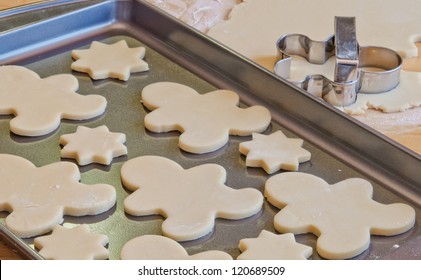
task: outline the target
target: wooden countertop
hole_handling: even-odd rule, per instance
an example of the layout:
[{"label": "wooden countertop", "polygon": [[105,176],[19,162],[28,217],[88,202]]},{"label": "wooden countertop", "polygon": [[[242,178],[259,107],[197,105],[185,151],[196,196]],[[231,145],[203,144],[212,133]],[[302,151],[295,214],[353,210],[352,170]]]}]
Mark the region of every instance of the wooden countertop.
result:
[{"label": "wooden countertop", "polygon": [[0,10],[1,10],[18,6],[32,3],[40,1],[38,0],[0,0]]}]

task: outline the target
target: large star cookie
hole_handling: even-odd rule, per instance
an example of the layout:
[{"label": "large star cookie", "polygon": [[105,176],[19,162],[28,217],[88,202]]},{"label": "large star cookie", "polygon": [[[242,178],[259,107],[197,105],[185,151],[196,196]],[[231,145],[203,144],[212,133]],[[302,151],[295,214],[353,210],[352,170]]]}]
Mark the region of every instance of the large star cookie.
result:
[{"label": "large star cookie", "polygon": [[280,130],[270,135],[265,135],[254,133],[252,134],[253,140],[251,141],[240,143],[239,148],[240,153],[246,155],[246,165],[252,167],[262,167],[269,175],[281,169],[292,171],[297,171],[300,163],[310,160],[311,156],[310,152],[302,148],[303,143],[303,139],[297,139],[287,138]]},{"label": "large star cookie", "polygon": [[214,218],[239,219],[251,216],[259,212],[263,203],[263,195],[257,190],[248,188],[237,190],[224,185],[226,178],[226,170],[217,164],[205,164],[185,170],[178,164],[166,158],[155,156],[145,156],[126,161],[121,170],[122,181],[125,187],[134,192],[125,199],[124,203],[125,213],[136,216],[141,216],[158,214],[166,218],[162,225],[162,230],[165,235],[177,241],[183,241],[197,239],[211,232],[214,226]]},{"label": "large star cookie", "polygon": [[287,233],[279,235],[263,230],[257,238],[240,239],[239,248],[242,253],[238,256],[237,260],[304,260],[308,258],[312,255],[312,248],[295,242],[295,236],[291,233]]},{"label": "large star cookie", "polygon": [[59,162],[37,168],[30,161],[14,155],[0,154],[0,211],[6,211],[10,212],[5,221],[7,227],[20,237],[30,237],[48,232],[56,225],[61,223],[64,215],[77,216],[94,215],[102,213],[110,209],[116,203],[116,192],[114,186],[103,184],[87,185],[79,183],[80,175],[77,165],[69,162]]},{"label": "large star cookie", "polygon": [[72,158],[76,159],[79,165],[86,165],[94,162],[106,165],[110,164],[113,158],[127,154],[127,149],[124,144],[126,140],[125,134],[121,133],[112,133],[105,125],[95,128],[91,128],[80,126],[77,128],[76,133],[62,135],[60,138],[60,142],[63,146],[61,153],[61,158]]},{"label": "large star cookie", "polygon": [[82,225],[72,228],[68,228],[58,225],[54,227],[53,231],[50,235],[38,237],[34,239],[34,246],[40,250],[39,253],[43,258],[51,260],[106,260],[109,256],[109,252],[105,247],[108,243],[108,236],[101,234],[90,233],[88,225]]},{"label": "large star cookie", "polygon": [[148,64],[142,60],[145,55],[145,47],[129,48],[125,40],[120,41],[110,45],[95,41],[93,41],[89,49],[73,50],[72,52],[72,56],[76,61],[71,64],[71,68],[76,71],[88,73],[92,79],[118,78],[117,79],[126,81],[130,78],[130,73],[141,72],[149,70]]},{"label": "large star cookie", "polygon": [[218,90],[204,94],[199,94],[193,89],[187,86],[175,83],[165,82],[150,84],[144,88],[142,92],[142,96],[143,104],[149,109],[154,111],[146,115],[145,120],[145,127],[150,131],[159,133],[175,130],[180,131],[179,146],[182,150],[192,153],[201,154],[217,150],[226,144],[229,139],[229,135],[236,135],[243,136],[250,135],[254,132],[262,132],[267,128],[271,120],[270,112],[265,108],[261,106],[253,106],[245,109],[238,107],[239,101],[239,97],[236,93],[226,90]]},{"label": "large star cookie", "polygon": [[47,134],[56,129],[59,125],[61,119],[82,120],[89,119],[101,115],[105,110],[107,103],[104,97],[96,95],[83,96],[76,93],[78,86],[78,81],[74,76],[66,74],[55,75],[42,79],[34,72],[26,68],[19,66],[0,66],[0,115],[12,114],[16,116],[10,122],[10,128],[13,133],[25,136],[38,136]]},{"label": "large star cookie", "polygon": [[199,253],[190,256],[184,248],[180,244],[173,240],[162,236],[154,235],[145,235],[143,236],[137,237],[127,242],[122,248],[120,256],[122,260],[232,260],[231,256],[225,252],[214,250]]},{"label": "large star cookie", "polygon": [[282,209],[279,213],[275,215],[274,221],[276,230],[283,233],[290,232],[297,234],[310,232],[318,236],[317,245],[317,252],[323,257],[329,259],[344,259],[356,256],[368,248],[370,241],[370,234],[388,236],[402,233],[412,228],[415,222],[415,212],[413,208],[405,204],[398,203],[387,205],[376,202],[372,199],[373,191],[372,185],[367,181],[359,178],[351,178],[332,185],[313,175],[302,173],[283,173],[274,176],[267,180],[265,187],[265,195],[271,204]]}]

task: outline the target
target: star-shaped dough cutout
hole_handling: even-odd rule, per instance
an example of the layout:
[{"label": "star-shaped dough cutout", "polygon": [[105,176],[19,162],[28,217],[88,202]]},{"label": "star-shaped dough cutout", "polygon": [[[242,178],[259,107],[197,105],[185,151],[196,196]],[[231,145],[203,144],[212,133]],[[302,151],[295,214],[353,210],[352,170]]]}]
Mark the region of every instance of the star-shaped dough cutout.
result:
[{"label": "star-shaped dough cutout", "polygon": [[308,258],[312,255],[312,248],[302,244],[296,243],[294,235],[291,233],[287,233],[279,235],[263,230],[262,231],[257,238],[249,238],[240,240],[239,248],[242,253],[237,258],[237,260],[304,260]]},{"label": "star-shaped dough cutout", "polygon": [[232,257],[228,254],[222,251],[212,250],[199,253],[192,255],[188,255],[187,251],[177,242],[169,238],[157,235],[144,235],[128,241],[122,248],[120,256],[122,260],[232,260]]},{"label": "star-shaped dough cutout", "polygon": [[130,73],[149,71],[149,66],[143,59],[145,55],[145,47],[129,48],[125,40],[121,40],[113,44],[108,45],[97,41],[93,41],[89,49],[73,50],[71,55],[76,61],[71,64],[71,68],[76,71],[88,73],[91,78],[95,80],[110,78],[116,78],[120,80],[126,81],[130,78]]},{"label": "star-shaped dough cutout", "polygon": [[78,88],[78,81],[74,76],[67,74],[56,75],[41,79],[38,74],[24,67],[20,66],[8,65],[10,66],[0,66],[0,115],[7,115],[11,114],[16,116],[10,122],[10,129],[13,133],[24,136],[39,136],[47,134],[58,128],[61,119],[80,120],[84,120],[96,117],[102,114],[105,110],[107,102],[104,97],[97,95],[80,95],[75,92]]},{"label": "star-shaped dough cutout", "polygon": [[109,131],[108,127],[104,125],[103,126],[92,128],[81,126],[77,128],[76,133],[62,135],[60,138],[60,142],[63,146],[61,153],[61,158],[75,158],[79,165],[86,165],[94,162],[106,165],[110,164],[113,158],[127,154],[127,149],[124,144],[126,140],[125,134],[121,133],[114,133]]},{"label": "star-shaped dough cutout", "polygon": [[270,135],[265,135],[254,133],[252,134],[253,140],[251,141],[240,143],[239,148],[240,153],[246,155],[246,165],[252,167],[262,167],[269,175],[281,169],[292,171],[297,171],[300,163],[310,160],[311,156],[310,152],[302,148],[303,143],[302,139],[287,138],[280,130]]},{"label": "star-shaped dough cutout", "polygon": [[0,211],[6,211],[10,212],[5,221],[6,226],[17,235],[24,238],[43,234],[52,230],[54,226],[61,223],[64,215],[77,216],[96,215],[105,212],[116,204],[116,191],[113,186],[105,184],[88,185],[80,183],[80,173],[76,164],[68,162],[57,162],[37,168],[30,161],[14,155],[0,154]]},{"label": "star-shaped dough cutout", "polygon": [[358,178],[352,178],[330,185],[322,179],[313,175],[302,173],[289,172],[275,175],[267,180],[265,187],[265,195],[270,204],[282,209],[274,218],[275,229],[282,233],[291,232],[295,234],[306,233],[312,233],[318,236],[317,245],[317,251],[320,256],[329,259],[347,259],[358,255],[369,247],[371,234],[387,236],[400,234],[412,228],[415,222],[415,211],[411,206],[400,203],[385,205],[372,200],[373,192],[373,187],[368,181]]},{"label": "star-shaped dough cutout", "polygon": [[128,190],[135,191],[124,200],[124,209],[127,214],[135,216],[160,215],[166,218],[162,225],[163,234],[177,241],[194,240],[212,232],[216,218],[233,219],[241,219],[252,216],[261,210],[263,202],[263,196],[258,190],[250,188],[234,189],[225,185],[226,173],[224,168],[215,164],[205,164],[185,170],[175,162],[163,157],[153,156],[142,156],[128,161],[122,166],[121,175],[123,184]]},{"label": "star-shaped dough cutout", "polygon": [[50,235],[34,238],[34,246],[40,250],[39,254],[46,259],[51,260],[103,260],[108,259],[109,255],[108,249],[104,248],[108,243],[108,239],[107,235],[91,233],[87,225],[82,225],[72,228],[67,228],[59,225],[54,227],[53,231]]},{"label": "star-shaped dough cutout", "polygon": [[142,100],[145,107],[153,111],[145,116],[145,126],[148,130],[158,133],[172,131],[180,131],[179,146],[182,150],[192,153],[200,154],[214,151],[224,146],[229,140],[229,135],[248,136],[255,132],[263,132],[269,126],[271,119],[270,112],[265,108],[261,106],[253,106],[246,108],[242,108],[238,107],[239,101],[239,96],[234,92],[226,90],[217,90],[204,94],[200,94],[190,87],[180,84],[168,82],[160,82],[146,86],[142,91]]}]

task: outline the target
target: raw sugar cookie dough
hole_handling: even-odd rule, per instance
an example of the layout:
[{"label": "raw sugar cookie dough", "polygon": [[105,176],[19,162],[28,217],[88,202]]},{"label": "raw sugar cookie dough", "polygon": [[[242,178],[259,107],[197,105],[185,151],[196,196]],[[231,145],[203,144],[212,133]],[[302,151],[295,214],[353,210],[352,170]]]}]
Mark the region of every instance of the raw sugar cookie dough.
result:
[{"label": "raw sugar cookie dough", "polygon": [[93,41],[89,49],[73,50],[71,54],[76,61],[71,64],[71,69],[81,72],[88,73],[91,78],[95,80],[110,78],[114,78],[125,81],[129,80],[130,73],[143,72],[149,70],[149,66],[143,59],[145,55],[145,47],[129,48],[125,40],[122,40],[112,44],[107,44],[96,41]]},{"label": "raw sugar cookie dough", "polygon": [[367,249],[370,243],[370,235],[377,235],[390,236],[403,233],[411,229],[415,222],[415,210],[409,205],[397,203],[387,205],[379,203],[373,200],[373,187],[368,181],[358,178],[352,178],[330,185],[322,179],[311,174],[290,172],[276,175],[267,180],[265,186],[265,196],[270,203],[281,210],[274,218],[275,229],[279,232],[286,233],[290,232],[295,234],[312,233],[318,236],[317,243],[317,251],[319,255],[327,259],[347,259],[357,256]]},{"label": "raw sugar cookie dough", "polygon": [[143,235],[145,236],[140,236],[128,241],[121,249],[121,259],[124,260],[232,260],[232,257],[228,254],[222,251],[212,250],[199,253],[193,255],[189,255],[182,245],[169,238],[157,235]]},{"label": "raw sugar cookie dough", "polygon": [[160,82],[146,86],[142,91],[142,101],[144,106],[148,109],[152,111],[145,116],[144,122],[147,129],[153,132],[159,133],[171,131],[180,131],[179,143],[179,147],[183,150],[191,153],[200,154],[211,152],[223,147],[229,140],[229,135],[247,136],[255,132],[262,132],[267,129],[271,121],[271,116],[269,110],[261,106],[254,106],[246,108],[239,108],[239,96],[234,92],[226,90],[217,90],[204,94],[200,94],[190,87],[181,84],[169,82]]},{"label": "raw sugar cookie dough", "polygon": [[205,32],[211,27],[227,18],[228,14],[235,5],[242,2],[239,0],[170,0],[145,0],[150,3],[151,3],[167,12],[171,15],[191,26],[203,32]]},{"label": "raw sugar cookie dough", "polygon": [[[334,16],[356,17],[356,26],[358,42],[364,46],[379,46],[389,48],[398,52],[405,58],[409,58],[418,56],[418,51],[414,43],[421,40],[421,35],[419,11],[421,10],[421,3],[417,1],[405,0],[390,0],[386,6],[382,0],[359,0],[355,1],[339,0],[323,0],[319,1],[305,0],[298,1],[282,0],[243,0],[243,2],[233,8],[226,21],[216,25],[207,32],[208,35],[269,69],[273,69],[277,54],[275,44],[281,35],[288,34],[303,34],[314,40],[323,41],[334,33]],[[282,12],[282,17],[278,16]],[[381,30],[388,32],[379,32]]]},{"label": "raw sugar cookie dough", "polygon": [[108,239],[107,235],[91,233],[87,225],[83,224],[72,228],[67,228],[59,225],[55,226],[51,234],[50,235],[38,237],[34,239],[34,246],[39,250],[39,254],[44,258],[48,260],[104,260],[109,258],[109,251],[105,247],[108,243]]},{"label": "raw sugar cookie dough", "polygon": [[302,148],[303,143],[302,139],[287,138],[280,130],[269,135],[253,133],[253,140],[251,141],[240,143],[239,148],[240,153],[246,155],[246,165],[252,167],[262,167],[268,174],[272,174],[282,169],[292,171],[297,171],[298,169],[299,163],[305,162],[310,160],[311,156],[310,152]]},{"label": "raw sugar cookie dough", "polygon": [[78,86],[78,81],[74,76],[67,74],[61,74],[52,76],[45,78],[40,78],[38,74],[24,67],[20,66],[9,65],[7,66],[0,66],[0,115],[15,115],[10,122],[10,129],[13,133],[24,136],[38,136],[45,135],[53,131],[59,127],[61,119],[78,120],[87,120],[102,115],[106,108],[107,102],[104,97],[97,95],[80,95],[76,93]]},{"label": "raw sugar cookie dough", "polygon": [[205,164],[188,169],[184,169],[175,162],[163,157],[153,156],[144,156],[126,161],[121,170],[122,183],[128,190],[135,191],[124,200],[124,209],[127,214],[135,216],[160,215],[166,218],[162,224],[162,230],[164,235],[177,241],[184,241],[198,239],[213,231],[216,218],[236,220],[256,215],[261,209],[263,204],[263,196],[258,190],[250,188],[240,189],[234,189],[225,185],[226,175],[225,169],[219,165],[213,164]]},{"label": "raw sugar cookie dough", "polygon": [[311,247],[302,244],[296,243],[294,235],[295,234],[289,233],[278,235],[265,230],[262,230],[257,238],[252,238],[240,239],[239,248],[242,253],[237,258],[237,260],[306,260],[311,256],[313,251]]},{"label": "raw sugar cookie dough", "polygon": [[[396,112],[420,106],[421,96],[420,73],[406,73],[412,71],[421,72],[421,56],[419,50],[421,43],[414,43],[421,40],[421,19],[418,12],[421,8],[421,1],[389,1],[387,6],[380,0],[359,1],[331,0],[314,1],[308,0],[299,1],[277,0],[246,0],[234,7],[229,16],[228,20],[211,28],[207,34],[272,71],[277,55],[275,43],[282,34],[298,33],[306,35],[315,40],[324,40],[333,33],[333,18],[338,15],[356,17],[358,42],[362,45],[369,45],[386,47],[399,52],[404,57],[403,72],[404,87],[400,86],[391,94],[385,97],[373,95],[362,97],[357,105],[344,109],[350,114],[361,114],[355,117],[369,125],[381,119],[376,119],[378,115],[373,109],[391,112]],[[404,123],[381,118],[384,124],[375,128],[413,150],[419,152],[421,147],[417,138],[421,137],[421,123]],[[309,68],[303,69],[303,65],[295,63],[305,59],[299,58],[293,58],[292,75],[297,69],[306,72],[312,72],[313,65],[306,63]],[[323,72],[319,67],[317,73],[333,75],[333,68],[329,68]],[[412,109],[410,113],[415,116],[419,114],[419,110]],[[392,125],[396,128],[392,133],[387,130]],[[289,11],[280,18],[279,11]],[[382,99],[392,97],[392,102]],[[250,41],[254,44],[244,44],[244,41]],[[379,30],[388,30],[380,33]],[[326,11],[325,6],[330,7]]]},{"label": "raw sugar cookie dough", "polygon": [[63,147],[60,154],[62,158],[75,158],[79,165],[86,165],[94,162],[106,165],[110,164],[114,157],[118,157],[127,154],[127,149],[124,144],[126,140],[126,134],[110,132],[107,126],[103,125],[95,128],[90,128],[82,126],[78,127],[75,133],[62,135],[60,137],[60,143]]},{"label": "raw sugar cookie dough", "polygon": [[77,165],[69,162],[59,162],[39,167],[34,166],[30,161],[14,155],[0,154],[0,211],[10,212],[5,221],[6,226],[18,236],[24,238],[43,234],[52,230],[54,226],[62,223],[64,215],[77,216],[96,215],[105,212],[116,204],[116,191],[113,186],[105,184],[86,185],[79,182],[80,174]]}]

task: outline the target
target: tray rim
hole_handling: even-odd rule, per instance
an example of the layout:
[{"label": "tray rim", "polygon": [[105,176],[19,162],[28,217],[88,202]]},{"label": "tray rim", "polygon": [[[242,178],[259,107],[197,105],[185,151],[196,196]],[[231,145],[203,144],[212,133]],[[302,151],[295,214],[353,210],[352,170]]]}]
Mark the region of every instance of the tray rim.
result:
[{"label": "tray rim", "polygon": [[[333,115],[347,122],[349,127],[355,127],[366,136],[381,142],[382,146],[392,148],[399,158],[410,159],[421,167],[421,157],[386,137],[382,134],[364,125],[341,112],[286,82],[237,53],[227,48],[204,34],[184,25],[177,20],[169,17],[146,2],[133,0],[107,0],[103,1],[94,1],[90,6],[43,21],[30,25],[18,27],[10,32],[25,32],[30,29],[51,21],[60,20],[64,17],[83,11],[88,11],[102,5],[112,12],[102,19],[102,25],[98,25],[93,32],[109,32],[112,28],[119,32],[127,28],[128,34],[136,33],[137,25],[144,23],[147,19],[140,21],[138,15],[128,14],[119,18],[116,9],[123,5],[143,5],[156,14],[164,15],[166,19],[165,24],[176,24],[179,31],[188,38],[197,42],[211,45],[212,51],[225,57],[229,57],[248,74],[255,73],[266,82],[260,82],[258,86],[269,81],[271,87],[278,86],[291,91],[301,93],[300,99],[306,100],[319,108],[323,108],[329,115]],[[166,38],[170,39],[171,52],[177,51],[180,55],[176,62],[182,64],[187,56],[198,64],[197,68],[203,65],[205,68],[211,58],[203,58],[201,50],[193,53],[183,53],[187,48],[179,38]],[[295,133],[304,138],[320,134],[319,127],[305,128],[311,130],[311,133],[300,128],[303,121],[297,120],[295,116],[283,118],[277,115],[274,120]],[[220,71],[225,67],[221,66],[216,72],[214,84],[230,84],[225,80],[236,81],[234,88],[249,92],[256,91],[257,86],[249,84],[244,85],[238,82],[238,78],[234,77],[225,71]],[[351,164],[355,168],[361,172],[361,166],[370,165],[373,160],[361,165],[358,161],[365,158],[346,145],[336,143],[339,147],[329,154],[339,159],[338,154],[351,158],[356,162]],[[399,179],[392,176],[378,183],[388,185],[392,189],[399,190],[402,185],[407,185],[411,188],[415,187],[415,192],[419,192],[421,185],[417,182],[411,182],[410,178]],[[275,107],[279,106],[284,109],[285,105],[276,100],[271,96],[264,96],[263,102],[268,104],[268,107]],[[333,146],[328,143],[323,143],[323,139],[318,139],[311,143],[325,152]],[[23,13],[33,12],[33,9],[23,10],[18,8],[13,13],[9,13],[8,17]],[[390,168],[383,168],[377,165],[376,172],[381,174],[382,172],[393,173]],[[48,6],[56,1],[48,1],[47,6],[37,6],[43,9],[53,9],[61,4]],[[76,2],[74,4],[85,1],[59,0],[60,3]],[[0,39],[9,32],[0,32]],[[34,250],[28,246],[29,254],[33,254]],[[193,70],[198,72],[200,77],[201,68]],[[92,33],[87,32],[87,38]],[[411,198],[411,192],[406,196]],[[160,31],[152,28],[156,32]],[[273,100],[275,104],[270,104]],[[27,56],[31,57],[33,53]]]}]

